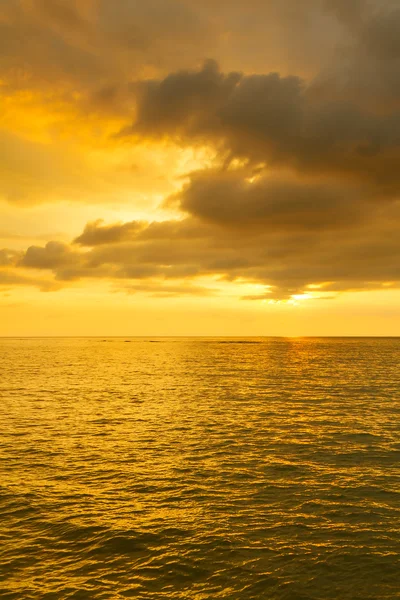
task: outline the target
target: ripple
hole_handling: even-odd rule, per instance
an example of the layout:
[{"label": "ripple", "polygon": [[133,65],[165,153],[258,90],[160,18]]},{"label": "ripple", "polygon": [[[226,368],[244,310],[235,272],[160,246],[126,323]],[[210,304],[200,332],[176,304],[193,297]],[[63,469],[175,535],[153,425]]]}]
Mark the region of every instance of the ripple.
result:
[{"label": "ripple", "polygon": [[0,341],[2,363],[0,418],[1,437],[0,544],[1,598],[29,600],[142,598],[236,600],[267,598],[273,600],[397,600],[400,565],[400,497],[398,474],[400,444],[396,419],[400,410],[400,340],[310,339],[297,340],[261,339],[112,338],[95,340],[61,339],[10,339]]}]

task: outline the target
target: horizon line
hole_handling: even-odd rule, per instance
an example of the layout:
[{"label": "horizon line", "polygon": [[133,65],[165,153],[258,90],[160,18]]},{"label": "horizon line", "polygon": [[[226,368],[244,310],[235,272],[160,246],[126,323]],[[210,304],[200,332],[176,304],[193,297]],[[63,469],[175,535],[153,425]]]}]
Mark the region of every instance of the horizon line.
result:
[{"label": "horizon line", "polygon": [[88,339],[86,338],[95,339],[109,338],[120,339],[130,339],[134,338],[138,339],[155,338],[171,339],[180,338],[210,338],[254,338],[277,339],[347,339],[400,339],[400,335],[370,335],[366,334],[358,335],[271,335],[192,335],[152,335],[147,335],[0,335],[0,339]]}]

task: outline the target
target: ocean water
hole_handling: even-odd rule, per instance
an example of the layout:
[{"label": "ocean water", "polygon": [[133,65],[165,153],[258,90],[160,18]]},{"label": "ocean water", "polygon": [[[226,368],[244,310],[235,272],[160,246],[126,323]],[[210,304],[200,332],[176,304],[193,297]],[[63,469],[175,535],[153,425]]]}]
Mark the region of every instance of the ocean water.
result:
[{"label": "ocean water", "polygon": [[90,338],[82,339],[0,339],[0,597],[6,599],[153,599],[389,600],[400,599],[400,339],[146,338]]}]

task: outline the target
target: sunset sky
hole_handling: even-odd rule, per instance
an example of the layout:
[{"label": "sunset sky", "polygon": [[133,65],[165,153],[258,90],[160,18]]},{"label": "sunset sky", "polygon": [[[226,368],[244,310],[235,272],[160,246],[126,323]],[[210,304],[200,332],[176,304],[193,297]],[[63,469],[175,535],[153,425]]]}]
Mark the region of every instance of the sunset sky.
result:
[{"label": "sunset sky", "polygon": [[400,335],[400,6],[396,0],[0,0],[0,335]]}]

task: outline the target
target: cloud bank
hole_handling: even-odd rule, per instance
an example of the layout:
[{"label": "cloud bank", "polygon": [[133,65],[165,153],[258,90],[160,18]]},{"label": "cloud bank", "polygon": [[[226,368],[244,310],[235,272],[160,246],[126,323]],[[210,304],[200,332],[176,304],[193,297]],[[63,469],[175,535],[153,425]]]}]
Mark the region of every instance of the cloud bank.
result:
[{"label": "cloud bank", "polygon": [[[77,128],[91,119],[108,133],[98,137],[109,151],[111,164],[120,148],[155,147],[159,149],[205,149],[213,157],[210,164],[188,168],[175,193],[165,192],[161,208],[175,211],[176,218],[139,220],[107,224],[94,219],[68,245],[55,241],[14,252],[0,249],[0,285],[52,282],[54,286],[74,285],[75,281],[108,280],[115,286],[161,294],[208,293],[201,285],[201,279],[255,283],[266,289],[252,298],[289,298],[315,288],[331,292],[399,287],[400,144],[400,12],[395,2],[376,0],[329,0],[233,1],[153,0],[147,3],[97,0],[5,0],[0,7],[0,95],[13,98],[39,97],[49,110],[66,110]],[[36,199],[45,190],[47,201],[59,188],[73,197],[88,190],[92,171],[75,162],[73,148],[67,155],[61,143],[59,155],[46,141],[22,140],[8,130],[0,133],[9,150],[4,153],[2,195],[15,203],[14,186]],[[113,173],[116,189],[122,178],[120,164]],[[50,140],[57,145],[59,130]],[[133,175],[129,180],[135,193]]]}]

